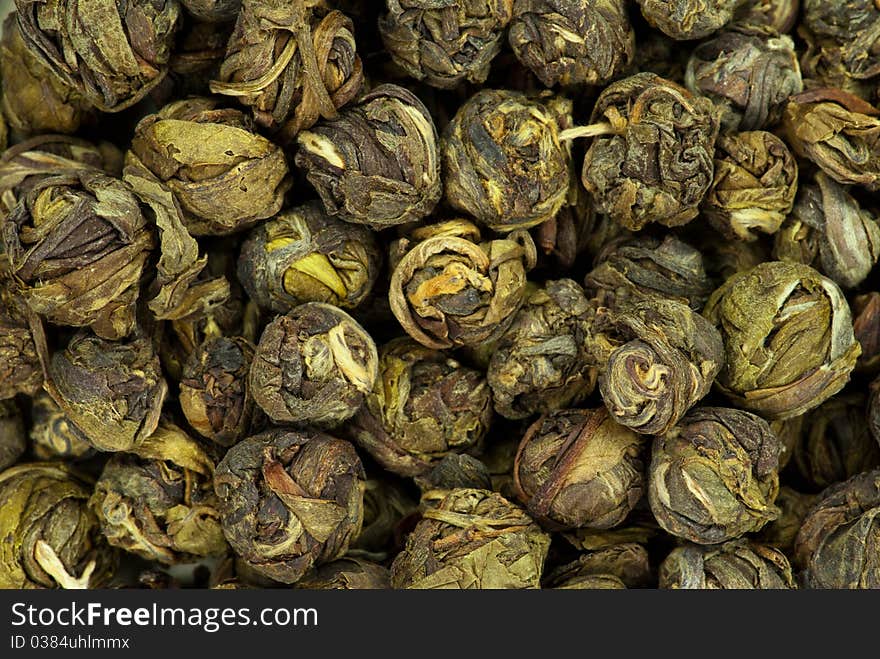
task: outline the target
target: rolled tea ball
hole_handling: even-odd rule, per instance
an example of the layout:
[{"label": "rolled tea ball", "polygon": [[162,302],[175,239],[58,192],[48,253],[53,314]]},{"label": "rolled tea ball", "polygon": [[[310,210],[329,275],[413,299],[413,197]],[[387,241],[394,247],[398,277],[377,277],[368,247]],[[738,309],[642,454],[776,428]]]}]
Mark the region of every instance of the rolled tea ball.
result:
[{"label": "rolled tea ball", "polygon": [[49,176],[76,176],[83,170],[98,170],[112,176],[120,176],[123,168],[123,154],[117,147],[106,141],[93,143],[86,140],[66,135],[53,134],[35,136],[11,146],[0,155],[0,217],[5,219],[33,187]]},{"label": "rolled tea ball", "polygon": [[91,505],[97,516],[104,535],[110,544],[149,560],[169,565],[193,562],[206,557],[222,555],[229,550],[221,526],[217,497],[213,488],[214,463],[202,447],[171,422],[163,422],[151,436],[138,444],[132,451],[113,455],[104,467],[91,498]]},{"label": "rolled tea ball", "polygon": [[298,135],[295,162],[319,194],[328,213],[348,222],[363,224],[375,229],[418,221],[430,214],[442,195],[437,131],[430,114],[418,97],[402,87],[387,84],[380,85],[361,97],[357,103],[341,111],[335,119],[323,121]]},{"label": "rolled tea ball", "polygon": [[0,40],[0,76],[4,82],[0,99],[3,115],[14,133],[24,135],[47,133],[74,133],[91,118],[93,112],[90,104],[74,89],[57,76],[38,54],[33,53],[25,44],[18,25],[16,13],[11,13],[3,23],[3,34]]},{"label": "rolled tea ball", "polygon": [[726,25],[733,17],[735,11],[745,0],[638,0],[643,15],[650,25],[660,30],[674,39],[681,40],[702,39]]},{"label": "rolled tea ball", "polygon": [[610,302],[618,295],[617,289],[633,288],[646,295],[663,297],[681,301],[695,311],[700,311],[714,288],[713,281],[706,271],[703,253],[671,234],[660,238],[643,235],[624,235],[606,242],[597,255],[594,268],[586,275],[585,284],[590,294]]},{"label": "rolled tea ball", "polygon": [[797,535],[808,513],[819,499],[818,495],[801,493],[787,486],[781,486],[775,504],[781,511],[779,518],[770,522],[762,528],[757,537],[760,542],[780,550],[788,554],[792,553]]},{"label": "rolled tea ball", "polygon": [[243,0],[218,76],[210,85],[211,91],[232,97],[252,109],[256,122],[274,132],[279,142],[289,142],[299,131],[312,127],[320,118],[335,119],[338,110],[350,102],[360,93],[364,80],[361,60],[358,54],[353,21],[342,12],[329,9],[324,2],[291,2],[283,0]]},{"label": "rolled tea ball", "polygon": [[837,89],[815,89],[789,98],[783,116],[782,128],[786,141],[796,154],[813,162],[830,177],[840,183],[862,185],[873,191],[880,189],[880,145],[875,137],[880,128],[880,110],[858,97]]},{"label": "rolled tea ball", "polygon": [[798,185],[798,167],[795,159],[783,141],[772,133],[761,131],[749,131],[718,136],[714,159],[714,180],[701,206],[705,218],[727,239],[753,241],[762,234],[773,234],[777,232],[794,206]]},{"label": "rolled tea ball", "polygon": [[539,588],[545,559],[549,548],[550,538],[523,510],[496,493],[476,488],[436,492],[438,500],[424,511],[422,519],[407,538],[405,547],[396,557],[391,566],[391,584],[394,589],[518,589]]},{"label": "rolled tea ball", "polygon": [[542,287],[534,289],[516,314],[510,327],[495,346],[488,365],[487,376],[496,411],[507,418],[517,419],[561,409],[580,402],[593,391],[599,371],[589,341],[594,312],[582,288],[570,278],[547,281]]},{"label": "rolled tea ball", "polygon": [[707,41],[700,43],[693,51],[689,60],[685,79],[687,87],[694,93],[707,96],[722,110],[721,125],[727,131],[751,131],[774,126],[780,120],[787,98],[803,91],[803,83],[793,40],[788,35],[780,35],[771,29],[748,24],[738,24]]},{"label": "rolled tea ball", "polygon": [[92,328],[98,335],[108,339],[118,339],[128,335],[134,328],[140,279],[154,243],[150,227],[135,196],[122,181],[89,168],[84,167],[71,175],[49,176],[39,181],[27,192],[2,226],[2,237],[13,275],[29,307],[55,324]]},{"label": "rolled tea ball", "polygon": [[5,255],[0,255],[0,401],[12,398],[19,394],[33,395],[40,389],[44,377],[37,346],[43,341],[42,324],[38,316],[29,307],[8,272],[8,262]]},{"label": "rolled tea ball", "polygon": [[599,387],[603,401],[615,421],[641,434],[661,434],[670,430],[692,406],[708,394],[716,377],[723,367],[725,358],[721,336],[711,323],[684,304],[671,299],[654,296],[622,298],[606,316],[598,321],[591,343],[597,347],[600,363]]},{"label": "rolled tea ball", "polygon": [[562,579],[551,587],[557,589],[611,590],[615,589],[620,590],[626,589],[627,587],[623,580],[612,574],[603,573],[595,574],[590,573],[586,574],[574,574],[570,577]]},{"label": "rolled tea ball", "polygon": [[0,471],[14,465],[24,453],[27,447],[24,422],[19,408],[14,400],[0,400]]},{"label": "rolled tea ball", "polygon": [[154,432],[157,426],[168,388],[161,371],[160,363],[149,338],[139,336],[123,341],[108,341],[81,331],[71,338],[66,347],[53,353],[49,362],[46,389],[81,435],[95,448],[102,451],[127,451]]},{"label": "rolled tea ball", "polygon": [[655,578],[652,573],[649,555],[644,546],[635,542],[627,542],[605,546],[579,555],[577,559],[555,569],[544,577],[544,588],[567,589],[613,589],[650,587]]},{"label": "rolled tea ball", "polygon": [[374,234],[368,228],[341,221],[327,214],[317,202],[310,203],[285,211],[254,228],[243,243],[238,263],[238,277],[250,297],[263,308],[283,313],[304,302],[323,302],[345,308],[355,308],[369,295],[381,269],[382,256]]},{"label": "rolled tea ball", "polygon": [[570,185],[569,154],[559,138],[559,123],[571,114],[571,102],[551,99],[544,103],[512,90],[483,89],[464,102],[445,130],[442,146],[446,203],[496,231],[503,232],[535,226],[554,217],[566,201]]},{"label": "rolled tea ball", "polygon": [[699,206],[712,182],[714,145],[719,128],[719,115],[710,101],[652,73],[639,73],[607,86],[599,97],[593,110],[590,129],[594,136],[585,156],[582,172],[582,183],[595,198],[597,210],[608,214],[625,228],[636,231],[653,222],[672,227],[685,224],[698,215]]},{"label": "rolled tea ball", "polygon": [[551,586],[544,586],[544,588],[565,589],[577,590],[581,589],[588,590],[622,590],[627,588],[626,584],[620,578],[615,575],[606,573],[586,573],[584,574],[572,573],[571,576],[562,577]]},{"label": "rolled tea ball", "polygon": [[360,531],[363,517],[364,474],[362,465],[352,445],[319,432],[276,429],[244,440],[231,448],[215,470],[214,485],[220,501],[221,520],[226,537],[235,552],[258,573],[284,583],[295,583],[313,568],[343,556]]},{"label": "rolled tea ball", "polygon": [[385,345],[379,355],[378,376],[363,405],[346,427],[346,431],[357,444],[364,449],[386,469],[403,476],[414,476],[425,473],[449,453],[478,452],[490,426],[492,415],[491,393],[484,374],[464,366],[440,351],[425,347],[410,338],[399,338]]},{"label": "rolled tea ball", "polygon": [[425,228],[427,237],[419,242],[420,233],[415,231],[412,242],[407,241],[399,248],[406,253],[394,267],[388,291],[389,302],[394,316],[410,336],[427,347],[438,349],[476,345],[499,338],[509,326],[525,298],[526,274],[536,263],[536,248],[530,236],[526,231],[515,231],[502,238],[479,242],[479,231],[468,221],[444,223]]},{"label": "rolled tea ball", "polygon": [[274,422],[304,424],[319,427],[332,427],[352,417],[362,405],[367,394],[372,390],[378,374],[378,358],[376,346],[369,334],[348,314],[331,305],[313,302],[301,305],[271,322],[262,333],[249,373],[249,384],[254,400]]},{"label": "rolled tea ball", "polygon": [[92,485],[61,463],[24,463],[0,472],[0,526],[3,530],[4,540],[0,554],[0,589],[64,588],[69,589],[99,588],[106,585],[115,571],[119,557],[106,543],[95,515],[87,504]]},{"label": "rolled tea ball", "polygon": [[817,172],[811,181],[799,185],[797,198],[791,213],[775,238],[774,256],[781,260],[798,262],[814,266],[845,289],[856,287],[867,278],[880,257],[880,226],[876,215],[861,205],[848,189],[821,172]]},{"label": "rolled tea ball", "polygon": [[804,424],[805,430],[794,452],[794,463],[804,485],[803,490],[816,492],[863,472],[880,467],[880,445],[871,434],[871,408],[868,406],[868,423],[865,422],[866,398],[859,390],[851,389],[828,400],[805,415]]},{"label": "rolled tea ball", "polygon": [[817,406],[843,388],[860,353],[860,348],[853,335],[850,310],[841,290],[834,282],[807,266],[777,261],[770,261],[732,276],[710,297],[703,314],[718,327],[725,343],[726,365],[717,378],[718,387],[737,405],[772,419],[791,418]]},{"label": "rolled tea ball", "polygon": [[318,590],[369,590],[390,589],[390,572],[388,568],[373,562],[352,556],[347,556],[329,563],[319,566],[296,583],[295,587],[299,589]]},{"label": "rolled tea ball", "polygon": [[628,68],[634,58],[635,36],[628,17],[625,0],[602,0],[593,4],[577,0],[515,0],[509,34],[510,44],[518,59],[532,71],[546,87],[601,84],[609,81]]},{"label": "rolled tea ball", "polygon": [[751,413],[730,408],[701,407],[693,410],[671,431],[654,439],[648,489],[650,507],[661,527],[673,535],[700,544],[720,543],[760,529],[779,515],[779,511],[773,504],[779,488],[778,469],[779,442],[763,419]]},{"label": "rolled tea ball", "polygon": [[35,458],[46,461],[63,460],[70,462],[90,457],[95,454],[95,450],[80,430],[69,420],[67,415],[48,393],[40,392],[31,399],[31,425],[29,433],[32,451]]},{"label": "rolled tea ball", "polygon": [[877,589],[880,585],[880,564],[877,559],[880,547],[880,470],[875,469],[852,477],[825,490],[804,520],[795,542],[795,562],[804,572],[805,585],[810,588],[831,589]]},{"label": "rolled tea ball", "polygon": [[118,112],[138,102],[163,80],[166,74],[180,15],[178,0],[134,0],[124,3],[113,0],[80,3],[73,0],[16,0],[19,26],[26,46],[67,84],[73,87],[102,112]]},{"label": "rolled tea ball", "polygon": [[254,403],[248,378],[254,354],[254,347],[244,338],[219,336],[205,341],[193,352],[185,365],[179,385],[179,400],[180,406],[190,425],[201,435],[222,446],[231,446],[248,434],[253,413]]},{"label": "rolled tea ball", "polygon": [[809,47],[803,58],[819,60],[813,66],[834,78],[839,78],[850,82],[869,82],[880,73],[880,58],[877,53],[878,39],[878,25],[880,21],[880,7],[871,0],[854,0],[843,3],[830,3],[819,0],[803,0],[803,13],[798,31]]},{"label": "rolled tea ball", "polygon": [[766,590],[773,589],[796,589],[797,585],[793,576],[791,565],[783,552],[776,548],[743,540],[736,540],[719,545],[707,547],[688,544],[674,549],[661,564],[659,576],[661,589],[733,590],[752,589]]},{"label": "rolled tea ball", "polygon": [[193,235],[225,235],[246,229],[263,219],[273,216],[281,209],[285,194],[292,184],[283,149],[255,132],[248,117],[238,110],[223,108],[216,99],[194,97],[170,103],[154,114],[147,115],[136,126],[130,149],[126,155],[126,167],[144,168],[172,192],[185,226]]},{"label": "rolled tea ball", "polygon": [[644,484],[644,462],[647,440],[614,421],[605,408],[592,409],[568,409],[544,415],[529,427],[519,446],[513,472],[518,497],[525,505],[529,514],[547,528],[557,530],[584,527],[605,529],[620,525],[642,497]]},{"label": "rolled tea ball", "polygon": [[492,60],[499,53],[504,32],[511,18],[513,0],[484,0],[436,3],[430,0],[386,0],[387,11],[380,16],[378,26],[385,48],[392,60],[411,77],[435,87],[446,89],[454,87],[465,81],[478,84],[483,83],[488,76]]}]

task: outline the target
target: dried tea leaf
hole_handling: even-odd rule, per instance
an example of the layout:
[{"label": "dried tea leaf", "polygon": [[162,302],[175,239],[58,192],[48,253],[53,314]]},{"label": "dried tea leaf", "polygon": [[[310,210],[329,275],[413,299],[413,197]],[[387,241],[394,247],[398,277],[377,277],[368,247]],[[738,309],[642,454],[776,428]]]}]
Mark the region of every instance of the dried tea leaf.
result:
[{"label": "dried tea leaf", "polygon": [[72,338],[64,349],[54,352],[48,364],[47,379],[44,387],[86,440],[95,448],[102,451],[129,451],[153,433],[157,426],[168,387],[162,375],[159,360],[149,339],[138,335],[123,341],[107,341],[87,332],[79,332]]},{"label": "dried tea leaf", "polygon": [[568,409],[542,416],[527,431],[520,444],[513,471],[518,497],[530,514],[546,528],[556,530],[587,527],[602,529],[615,527],[622,522],[642,497],[644,486],[644,462],[647,440],[613,421],[605,408],[594,409]]},{"label": "dried tea leaf", "polygon": [[546,103],[531,99],[516,91],[483,89],[472,96],[462,105],[446,129],[442,146],[446,200],[448,204],[496,231],[503,232],[532,227],[554,217],[566,201],[570,184],[568,150],[560,140],[559,124],[568,121],[571,113],[571,102],[549,98]]},{"label": "dried tea leaf", "polygon": [[2,227],[2,238],[15,280],[30,309],[55,323],[77,327],[91,327],[100,337],[118,339],[129,335],[135,327],[135,307],[138,297],[140,279],[154,243],[150,228],[137,199],[123,182],[95,170],[84,168],[69,174],[45,177],[34,183],[11,213]]},{"label": "dried tea leaf", "polygon": [[[221,108],[217,100],[205,98],[190,98],[168,104],[156,113],[144,117],[137,125],[130,149],[126,156],[127,166],[140,179],[154,185],[156,180],[171,192],[182,214],[180,220],[192,235],[225,235],[246,229],[280,211],[285,194],[292,184],[283,150],[277,145],[253,131],[250,121],[241,111]],[[148,190],[148,198],[161,198],[159,190]],[[161,204],[168,208],[170,202],[162,198]]]},{"label": "dried tea leaf", "polygon": [[264,308],[283,313],[304,302],[323,302],[345,308],[354,308],[366,299],[378,277],[383,258],[375,236],[368,228],[341,221],[327,214],[316,201],[285,211],[254,228],[243,243],[238,263],[238,277],[250,297]]},{"label": "dried tea leaf", "polygon": [[720,331],[725,344],[726,364],[718,378],[719,389],[739,406],[759,413],[770,419],[791,418],[817,406],[842,389],[849,377],[862,350],[854,338],[850,311],[842,292],[837,285],[808,266],[778,261],[770,261],[731,276],[710,298],[703,313]]},{"label": "dried tea leaf", "polygon": [[752,24],[738,24],[695,47],[691,55],[685,77],[686,85],[693,93],[707,95],[722,111],[721,124],[727,131],[750,131],[770,127],[778,123],[788,97],[803,92],[803,83],[792,39],[769,28]]},{"label": "dried tea leaf", "polygon": [[388,297],[393,314],[411,337],[427,347],[441,349],[457,346],[472,346],[499,338],[510,325],[524,300],[526,291],[526,273],[535,265],[536,255],[534,243],[528,233],[519,230],[501,238],[479,243],[479,232],[470,222],[450,222],[433,226],[427,237],[420,242],[418,233],[399,242],[394,248],[404,255],[395,265],[389,286]]},{"label": "dried tea leaf", "polygon": [[354,441],[387,470],[403,476],[416,476],[428,471],[449,454],[465,452],[478,452],[489,429],[492,416],[491,394],[484,374],[464,366],[442,352],[425,347],[409,338],[399,338],[383,346],[379,354],[379,375],[371,392],[367,394],[365,403],[348,425],[346,431]]},{"label": "dried tea leaf", "polygon": [[820,499],[806,516],[797,537],[795,547],[795,563],[805,571],[805,583],[809,588],[862,589],[875,589],[880,587],[880,565],[878,561],[880,532],[880,470],[871,470],[855,476],[845,482],[834,485],[823,492]]},{"label": "dried tea leaf", "polygon": [[809,159],[833,179],[842,184],[860,184],[873,191],[880,187],[880,119],[878,110],[859,98],[835,89],[820,89],[801,94],[790,98],[783,115],[783,129],[789,145],[799,156]]},{"label": "dried tea leaf", "polygon": [[587,3],[580,0],[515,0],[509,34],[510,45],[520,61],[532,70],[546,87],[602,84],[611,80],[627,69],[633,60],[635,48],[635,36],[627,14],[627,7],[624,0],[602,0]]},{"label": "dried tea leaf", "polygon": [[363,516],[364,471],[352,444],[314,431],[300,432],[279,429],[248,438],[231,448],[216,469],[214,483],[220,502],[221,519],[226,537],[237,554],[258,573],[284,583],[295,583],[313,568],[345,555],[350,543],[360,532]]},{"label": "dried tea leaf", "polygon": [[649,500],[651,509],[660,525],[671,534],[700,544],[714,544],[737,538],[745,533],[756,531],[779,516],[780,512],[773,504],[779,489],[778,460],[781,445],[764,420],[754,414],[730,408],[703,407],[692,410],[673,430],[655,438],[649,470]]},{"label": "dried tea leaf", "polygon": [[338,425],[355,414],[374,385],[378,374],[378,357],[376,347],[370,335],[350,316],[338,308],[322,303],[307,303],[294,308],[287,315],[279,316],[266,327],[259,341],[250,371],[250,389],[257,404],[276,422],[301,424],[327,428]]},{"label": "dried tea leaf", "polygon": [[711,547],[688,545],[674,549],[663,562],[660,568],[660,588],[669,589],[733,590],[748,589],[797,589],[789,561],[783,553],[774,547],[757,544],[742,540],[738,540]]},{"label": "dried tea leaf", "polygon": [[378,229],[420,220],[430,214],[440,199],[442,191],[436,129],[430,114],[422,102],[411,92],[395,85],[386,84],[378,86],[360,98],[358,102],[340,112],[337,118],[317,123],[313,128],[298,134],[295,162],[319,194],[328,213],[346,221]]},{"label": "dried tea leaf", "polygon": [[193,562],[203,557],[221,555],[228,549],[221,525],[217,499],[213,489],[214,463],[201,447],[178,427],[169,422],[162,422],[152,435],[144,440],[129,453],[117,453],[107,462],[96,484],[90,503],[110,544],[148,559],[170,565],[185,562]]},{"label": "dried tea leaf", "polygon": [[798,167],[795,159],[783,141],[771,133],[763,131],[748,131],[722,136],[717,139],[714,163],[714,180],[701,206],[702,211],[713,227],[730,240],[755,241],[761,233],[775,235],[793,208],[798,187]]},{"label": "dried tea leaf", "polygon": [[19,26],[27,48],[42,61],[51,71],[103,112],[118,112],[138,102],[162,81],[167,71],[173,40],[178,24],[180,9],[176,0],[133,0],[123,3],[116,0],[94,0],[90,2],[77,2],[73,0],[16,0]]},{"label": "dried tea leaf", "polygon": [[392,58],[409,76],[438,88],[452,88],[465,81],[480,84],[488,77],[491,62],[500,50],[505,29],[511,19],[513,0],[469,0],[465,2],[437,2],[433,0],[386,0],[387,11],[380,16],[378,26],[385,48]]},{"label": "dried tea leaf", "polygon": [[651,73],[640,73],[608,85],[599,97],[593,110],[591,122],[597,130],[584,159],[581,182],[595,197],[597,209],[609,215],[627,229],[636,231],[653,222],[672,227],[687,223],[699,214],[698,208],[713,180],[713,152],[719,125],[718,112],[708,99],[694,95],[678,85]]},{"label": "dried tea leaf", "polygon": [[328,10],[315,2],[280,0],[242,0],[235,28],[228,43],[226,57],[220,68],[218,79],[211,82],[211,92],[232,97],[252,109],[257,123],[276,133],[280,141],[289,142],[302,130],[310,128],[321,118],[335,119],[339,109],[355,99],[363,85],[362,64],[356,48],[353,22],[342,12]]},{"label": "dried tea leaf", "polygon": [[496,412],[510,419],[525,418],[535,413],[546,413],[580,403],[593,391],[598,374],[596,359],[590,349],[590,342],[594,311],[581,287],[571,279],[550,280],[532,292],[516,314],[510,327],[494,347],[488,366],[487,376]]},{"label": "dried tea leaf", "polygon": [[98,588],[107,584],[115,571],[119,556],[106,544],[96,518],[87,505],[92,485],[61,463],[18,464],[0,473],[0,526],[3,530],[4,540],[0,545],[0,588],[9,589],[58,588]]},{"label": "dried tea leaf", "polygon": [[515,589],[538,588],[550,539],[527,514],[496,493],[474,489],[459,489],[449,492],[439,492],[440,500],[425,512],[422,519],[407,539],[406,546],[391,565],[391,583],[394,588],[432,589],[437,588],[464,589]]}]

